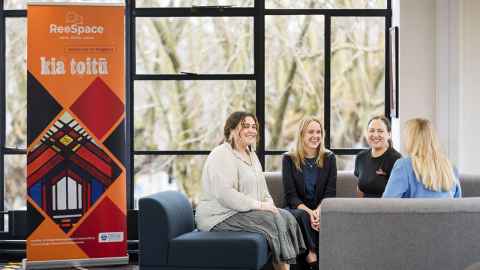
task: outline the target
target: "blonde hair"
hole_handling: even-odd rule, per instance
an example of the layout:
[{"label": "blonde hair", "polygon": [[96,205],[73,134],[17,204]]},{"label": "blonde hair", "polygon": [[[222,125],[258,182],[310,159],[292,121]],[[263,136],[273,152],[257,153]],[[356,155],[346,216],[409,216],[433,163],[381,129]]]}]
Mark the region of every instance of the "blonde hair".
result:
[{"label": "blonde hair", "polygon": [[325,134],[322,121],[316,117],[305,117],[300,123],[299,128],[296,134],[296,141],[295,146],[288,154],[291,158],[297,170],[301,171],[301,165],[305,163],[305,155],[304,148],[303,137],[308,126],[312,122],[316,122],[320,125],[321,129],[321,136],[320,143],[317,149],[317,154],[316,163],[318,167],[323,168],[325,157],[327,151],[324,144],[324,136]]},{"label": "blonde hair", "polygon": [[406,122],[406,150],[411,157],[414,171],[417,178],[427,189],[439,192],[442,191],[448,191],[452,189],[454,185],[454,179],[453,168],[450,162],[442,152],[437,138],[435,134],[434,130],[430,121],[426,119],[414,118]]}]

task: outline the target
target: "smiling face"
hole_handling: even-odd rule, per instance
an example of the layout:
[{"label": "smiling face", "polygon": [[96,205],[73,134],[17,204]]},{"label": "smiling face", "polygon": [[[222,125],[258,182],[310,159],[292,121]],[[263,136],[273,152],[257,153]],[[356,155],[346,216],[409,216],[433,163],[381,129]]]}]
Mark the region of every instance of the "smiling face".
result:
[{"label": "smiling face", "polygon": [[376,150],[386,149],[389,146],[388,141],[390,139],[391,135],[387,128],[386,124],[381,120],[379,119],[375,119],[370,122],[370,123],[368,127],[367,134],[367,139],[368,145],[372,148]]},{"label": "smiling face", "polygon": [[303,145],[305,152],[309,152],[316,151],[319,147],[322,142],[322,135],[323,137],[321,125],[317,122],[315,121],[311,121],[304,130],[302,138],[303,142]]},{"label": "smiling face", "polygon": [[248,146],[255,145],[257,141],[257,124],[254,118],[247,116],[238,124],[235,130],[235,133],[237,138],[235,138],[239,145],[237,146],[241,147],[245,147]]}]

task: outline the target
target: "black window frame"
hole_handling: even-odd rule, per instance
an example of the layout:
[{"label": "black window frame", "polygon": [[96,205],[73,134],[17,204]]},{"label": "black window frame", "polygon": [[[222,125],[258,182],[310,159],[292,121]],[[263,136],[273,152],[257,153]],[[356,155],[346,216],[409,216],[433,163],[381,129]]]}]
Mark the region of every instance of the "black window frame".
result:
[{"label": "black window frame", "polygon": [[[285,152],[281,150],[267,150],[265,144],[265,16],[286,15],[324,15],[325,55],[324,115],[325,135],[325,146],[330,149],[331,113],[331,76],[330,72],[331,62],[331,25],[332,17],[385,17],[385,34],[385,116],[390,117],[389,64],[388,52],[390,45],[388,36],[392,18],[391,0],[386,0],[386,9],[265,9],[265,0],[255,0],[254,7],[210,7],[206,8],[192,7],[163,8],[157,7],[149,8],[145,7],[137,8],[134,0],[125,0],[125,41],[126,65],[125,69],[126,103],[126,149],[128,150],[126,163],[127,175],[127,209],[134,209],[134,156],[149,155],[163,156],[174,155],[182,156],[189,155],[208,155],[210,150],[183,151],[179,150],[157,151],[142,151],[134,149],[134,85],[135,81],[147,80],[151,81],[164,80],[250,80],[255,81],[256,97],[256,112],[260,125],[260,138],[257,153],[264,169],[266,156],[278,156]],[[254,39],[254,68],[252,74],[136,74],[136,51],[135,26],[136,18],[145,17],[239,17],[253,17]],[[12,10],[4,8],[4,0],[0,0],[0,64],[0,96],[0,212],[4,210],[4,187],[5,181],[4,177],[5,155],[26,155],[26,149],[9,148],[5,146],[6,132],[6,80],[5,75],[6,19],[27,17],[27,10]],[[333,152],[338,155],[354,155],[364,149],[350,148],[332,148]],[[3,218],[0,218],[0,228],[3,228]]]}]

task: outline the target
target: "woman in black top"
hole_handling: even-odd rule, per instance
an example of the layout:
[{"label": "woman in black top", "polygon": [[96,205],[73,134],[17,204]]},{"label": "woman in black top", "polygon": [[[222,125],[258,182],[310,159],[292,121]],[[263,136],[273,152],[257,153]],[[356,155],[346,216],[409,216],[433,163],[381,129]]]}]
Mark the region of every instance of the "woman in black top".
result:
[{"label": "woman in black top", "polygon": [[358,188],[361,196],[366,197],[381,197],[388,180],[394,164],[397,159],[401,158],[401,154],[392,147],[391,136],[391,126],[389,120],[383,116],[377,116],[370,119],[368,123],[367,134],[367,141],[370,147],[370,148],[359,153],[356,158],[355,163],[355,169],[354,173],[358,180]]},{"label": "woman in black top", "polygon": [[331,152],[325,149],[323,124],[318,118],[310,117],[305,119],[301,122],[296,138],[296,147],[290,152],[283,156],[282,169],[282,176],[288,210],[295,216],[300,227],[307,246],[309,251],[305,260],[311,265],[315,265],[317,260],[318,244],[319,218],[319,212],[320,204],[323,198],[336,196],[336,182],[337,172],[335,155]]}]

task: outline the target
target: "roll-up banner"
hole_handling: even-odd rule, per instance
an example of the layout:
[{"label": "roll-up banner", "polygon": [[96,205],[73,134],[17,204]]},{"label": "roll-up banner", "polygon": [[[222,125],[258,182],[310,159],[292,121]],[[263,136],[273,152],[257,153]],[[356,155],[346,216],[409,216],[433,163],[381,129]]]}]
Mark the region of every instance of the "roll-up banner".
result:
[{"label": "roll-up banner", "polygon": [[29,3],[28,8],[27,64],[28,68],[27,91],[27,139],[28,143],[27,164],[27,215],[28,221],[27,256],[23,266],[29,269],[120,264],[128,263],[126,224],[125,119],[124,22],[124,7],[120,5],[55,3]]}]

